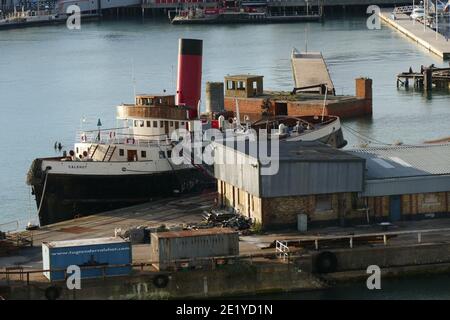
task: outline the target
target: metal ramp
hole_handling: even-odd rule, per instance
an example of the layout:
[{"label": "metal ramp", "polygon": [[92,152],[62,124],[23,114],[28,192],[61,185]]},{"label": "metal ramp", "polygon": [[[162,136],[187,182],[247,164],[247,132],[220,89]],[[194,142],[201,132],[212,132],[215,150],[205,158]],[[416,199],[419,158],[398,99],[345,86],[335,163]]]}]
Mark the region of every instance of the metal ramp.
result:
[{"label": "metal ramp", "polygon": [[329,94],[334,94],[335,90],[328,68],[321,52],[300,52],[294,48],[291,55],[291,61],[295,86],[297,88],[307,88],[300,91],[304,92],[312,92],[317,93],[318,91],[317,85],[326,84],[327,90]]}]

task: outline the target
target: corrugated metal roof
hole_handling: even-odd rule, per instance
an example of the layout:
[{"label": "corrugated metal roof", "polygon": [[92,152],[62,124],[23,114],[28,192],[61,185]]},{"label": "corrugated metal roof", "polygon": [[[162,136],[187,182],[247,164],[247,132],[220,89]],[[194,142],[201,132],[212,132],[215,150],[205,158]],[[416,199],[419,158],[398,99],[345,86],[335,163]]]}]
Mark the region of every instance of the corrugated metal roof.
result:
[{"label": "corrugated metal roof", "polygon": [[192,230],[174,231],[162,232],[154,233],[154,235],[158,238],[179,238],[188,237],[205,236],[221,234],[228,234],[237,233],[237,232],[229,228],[209,228],[207,229]]},{"label": "corrugated metal roof", "polygon": [[222,144],[229,148],[232,148],[255,159],[260,159],[261,154],[266,156],[267,152],[272,159],[277,159],[284,162],[290,161],[297,162],[316,162],[329,161],[333,162],[350,161],[363,162],[360,156],[336,149],[320,142],[312,141],[288,141],[280,140],[279,143],[278,155],[272,155],[271,152],[271,140],[268,140],[267,145],[267,151],[259,152],[260,144],[256,141],[250,141],[247,139],[243,139],[238,141],[228,140],[217,142]]},{"label": "corrugated metal roof", "polygon": [[354,155],[366,159],[366,166],[367,170],[366,175],[366,179],[385,179],[411,177],[438,175],[445,175],[450,174],[450,144],[441,144],[439,145],[398,146],[392,147],[382,147],[362,149],[350,150],[348,152]]}]

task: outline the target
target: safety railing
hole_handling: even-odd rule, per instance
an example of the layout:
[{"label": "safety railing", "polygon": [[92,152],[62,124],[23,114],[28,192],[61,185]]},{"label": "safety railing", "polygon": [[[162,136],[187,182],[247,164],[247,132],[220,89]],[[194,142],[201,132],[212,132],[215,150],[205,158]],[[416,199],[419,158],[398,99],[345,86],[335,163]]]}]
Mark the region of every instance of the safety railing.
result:
[{"label": "safety railing", "polygon": [[[348,247],[353,248],[356,240],[373,240],[378,239],[384,246],[388,245],[390,239],[397,236],[408,235],[414,235],[414,242],[418,244],[424,243],[424,234],[441,233],[449,233],[446,235],[450,236],[450,228],[441,228],[439,229],[408,230],[400,231],[391,231],[371,233],[367,233],[343,235],[335,235],[313,236],[306,236],[284,240],[276,241],[277,245],[280,243],[280,248],[282,248],[281,244],[288,246],[296,245],[299,246],[302,244],[306,245],[313,244],[315,250],[319,250],[320,242],[336,240],[343,240],[344,242],[348,242]],[[382,226],[387,228],[390,224]]]},{"label": "safety railing", "polygon": [[276,240],[276,250],[278,258],[282,259],[284,262],[289,256],[289,251],[290,251],[286,240],[281,240],[283,241]]},{"label": "safety railing", "polygon": [[[8,233],[16,231],[19,229],[19,222],[18,220],[14,220],[12,221],[0,224],[0,231],[6,233]],[[8,226],[11,226],[12,228],[13,229],[9,229]]]},{"label": "safety railing", "polygon": [[89,131],[78,131],[76,141],[78,142],[96,144],[130,144],[138,146],[147,147],[162,145],[167,145],[171,142],[167,134],[148,135],[140,134],[135,134],[118,132],[111,130],[105,129],[107,130]]}]

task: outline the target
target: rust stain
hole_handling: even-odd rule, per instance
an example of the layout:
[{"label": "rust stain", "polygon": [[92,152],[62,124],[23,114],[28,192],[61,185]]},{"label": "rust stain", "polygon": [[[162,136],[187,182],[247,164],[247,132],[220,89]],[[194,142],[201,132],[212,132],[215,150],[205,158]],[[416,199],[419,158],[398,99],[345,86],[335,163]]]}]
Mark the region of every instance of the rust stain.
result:
[{"label": "rust stain", "polygon": [[62,228],[55,231],[61,232],[77,234],[80,234],[88,232],[96,231],[96,229],[84,227],[77,226],[74,226],[70,227]]}]

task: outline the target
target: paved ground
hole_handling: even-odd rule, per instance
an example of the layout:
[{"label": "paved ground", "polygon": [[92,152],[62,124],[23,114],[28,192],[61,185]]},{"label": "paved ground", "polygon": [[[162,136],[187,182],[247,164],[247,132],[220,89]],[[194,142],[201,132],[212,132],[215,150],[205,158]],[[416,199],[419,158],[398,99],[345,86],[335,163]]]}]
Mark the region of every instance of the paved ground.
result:
[{"label": "paved ground", "polygon": [[[125,228],[142,225],[149,226],[159,226],[163,224],[170,226],[200,222],[205,210],[209,209],[214,203],[215,193],[176,198],[155,202],[81,218],[44,227],[33,234],[34,246],[22,249],[16,253],[6,257],[0,257],[0,270],[6,267],[20,265],[29,270],[42,268],[41,242],[48,241],[93,238],[97,237],[114,236],[114,228]],[[283,231],[240,237],[240,253],[244,255],[274,252],[272,244],[276,240],[310,240],[319,237],[333,237],[380,233],[393,233],[398,234],[388,240],[388,245],[397,245],[417,243],[417,233],[407,233],[411,231],[423,230],[436,230],[432,232],[423,232],[421,238],[422,242],[437,242],[450,241],[450,219],[429,219],[419,221],[399,222],[392,225],[386,231],[381,225],[364,225],[344,228],[340,227],[334,227],[315,229],[302,233],[294,231]],[[150,261],[150,248],[148,244],[133,245],[133,255],[135,264]],[[337,244],[344,248],[348,247],[348,241],[345,239]],[[373,241],[369,245],[384,245],[382,241]],[[354,246],[367,245],[355,241]],[[319,240],[319,245],[326,244],[324,240]]]}]

